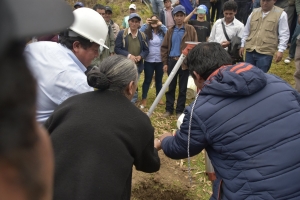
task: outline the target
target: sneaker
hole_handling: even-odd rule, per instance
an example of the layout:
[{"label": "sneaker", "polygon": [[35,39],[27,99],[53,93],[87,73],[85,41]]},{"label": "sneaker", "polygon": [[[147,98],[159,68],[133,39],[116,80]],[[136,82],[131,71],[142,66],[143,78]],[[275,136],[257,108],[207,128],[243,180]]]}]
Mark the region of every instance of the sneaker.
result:
[{"label": "sneaker", "polygon": [[166,111],[163,115],[163,117],[167,118],[168,117],[172,115],[169,111]]},{"label": "sneaker", "polygon": [[177,120],[181,115],[182,113],[176,113]]},{"label": "sneaker", "polygon": [[144,109],[146,106],[147,100],[146,99],[142,99],[140,106],[141,109]]},{"label": "sneaker", "polygon": [[284,63],[289,64],[291,62],[292,58],[288,57],[284,60]]}]

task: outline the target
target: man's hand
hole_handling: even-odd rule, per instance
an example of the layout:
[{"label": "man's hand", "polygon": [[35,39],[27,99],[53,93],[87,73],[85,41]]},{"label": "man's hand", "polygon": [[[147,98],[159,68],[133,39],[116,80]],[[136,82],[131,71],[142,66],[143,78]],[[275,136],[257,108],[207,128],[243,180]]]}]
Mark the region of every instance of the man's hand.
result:
[{"label": "man's hand", "polygon": [[198,8],[196,8],[198,7],[194,8],[193,13],[197,15],[198,14],[197,11]]},{"label": "man's hand", "polygon": [[221,41],[221,46],[224,48],[228,47],[230,43],[229,41],[223,41],[222,43]]},{"label": "man's hand", "polygon": [[164,133],[164,134],[160,136],[159,140],[162,141],[163,141],[164,138],[171,136],[173,136],[173,134],[168,132]]},{"label": "man's hand", "polygon": [[163,71],[166,73],[167,73],[168,67],[168,65],[164,65],[163,67]]},{"label": "man's hand", "polygon": [[275,62],[277,62],[281,61],[283,56],[283,52],[279,52],[279,50],[275,55]]},{"label": "man's hand", "polygon": [[131,54],[129,58],[134,62],[135,62],[136,58],[136,57],[132,55]]},{"label": "man's hand", "polygon": [[154,148],[158,149],[157,150],[157,151],[161,150],[161,140],[160,140],[156,138],[154,140]]},{"label": "man's hand", "polygon": [[239,56],[242,58],[244,54],[244,47],[241,47],[239,50]]},{"label": "man's hand", "polygon": [[136,63],[140,61],[141,60],[141,56],[137,56],[136,55],[135,60]]}]

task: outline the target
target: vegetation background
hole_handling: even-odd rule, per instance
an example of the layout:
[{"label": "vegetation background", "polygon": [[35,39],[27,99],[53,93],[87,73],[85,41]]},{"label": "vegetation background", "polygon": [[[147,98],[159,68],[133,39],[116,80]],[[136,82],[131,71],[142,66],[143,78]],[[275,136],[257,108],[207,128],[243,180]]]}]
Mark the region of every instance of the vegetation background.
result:
[{"label": "vegetation background", "polygon": [[[191,158],[191,169],[192,185],[189,181],[189,175],[187,167],[187,160],[174,161],[164,156],[163,152],[160,152],[161,162],[161,169],[159,172],[152,174],[141,173],[134,170],[133,172],[132,189],[132,200],[145,199],[149,200],[154,199],[178,200],[187,199],[209,199],[212,192],[212,186],[205,173],[204,153],[203,152],[196,156]],[[78,0],[84,3],[86,7],[92,8],[97,3],[110,6],[113,10],[113,19],[120,27],[123,19],[129,12],[128,8],[131,3],[130,0]],[[177,128],[176,124],[177,120],[174,115],[169,118],[163,118],[162,115],[165,111],[164,106],[160,104],[155,110],[151,118],[152,125],[155,127],[155,136],[157,137],[167,131],[170,132],[175,131]],[[293,87],[295,83],[293,76],[295,69],[294,60],[290,64],[286,64],[282,61],[278,63],[273,62],[269,73],[275,74],[283,79]],[[143,4],[140,0],[136,0],[135,3],[137,7],[137,13],[141,16],[144,21],[153,14],[147,5]],[[142,111],[147,112],[155,98],[155,87],[151,87],[148,94],[148,102],[147,107]],[[139,83],[139,97],[141,97],[141,90],[144,77],[142,73]],[[72,7],[76,2],[76,0],[66,0]],[[187,100],[186,105],[189,105],[193,100]],[[284,54],[283,59],[288,56],[287,50]],[[167,80],[167,76],[165,73],[163,80]],[[163,101],[165,102],[165,97],[163,97]]]}]

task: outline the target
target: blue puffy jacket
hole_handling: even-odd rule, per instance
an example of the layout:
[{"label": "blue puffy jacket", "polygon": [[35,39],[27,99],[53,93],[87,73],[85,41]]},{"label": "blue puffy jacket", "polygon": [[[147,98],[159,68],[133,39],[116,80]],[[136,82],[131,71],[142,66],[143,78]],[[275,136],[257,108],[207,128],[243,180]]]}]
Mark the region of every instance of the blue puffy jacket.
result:
[{"label": "blue puffy jacket", "polygon": [[[246,63],[241,63],[233,66],[225,66],[214,72],[206,82],[196,101],[192,115],[190,138],[190,156],[196,155],[205,148],[215,169],[217,179],[214,183],[212,199],[227,199],[231,200],[252,199],[300,200],[300,185],[299,181],[300,175],[300,144],[300,95],[285,82],[276,76],[264,73],[256,67]],[[162,147],[165,154],[174,159],[187,158],[188,132],[192,105],[186,108],[184,121],[175,137],[166,137],[162,142]]]}]

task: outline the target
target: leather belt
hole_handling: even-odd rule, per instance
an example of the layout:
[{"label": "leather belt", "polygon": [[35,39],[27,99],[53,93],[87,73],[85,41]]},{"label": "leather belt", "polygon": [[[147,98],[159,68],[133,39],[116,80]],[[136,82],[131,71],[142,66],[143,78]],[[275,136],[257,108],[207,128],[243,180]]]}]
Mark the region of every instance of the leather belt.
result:
[{"label": "leather belt", "polygon": [[179,56],[174,56],[176,57],[169,57],[170,59],[177,60],[179,59]]}]

